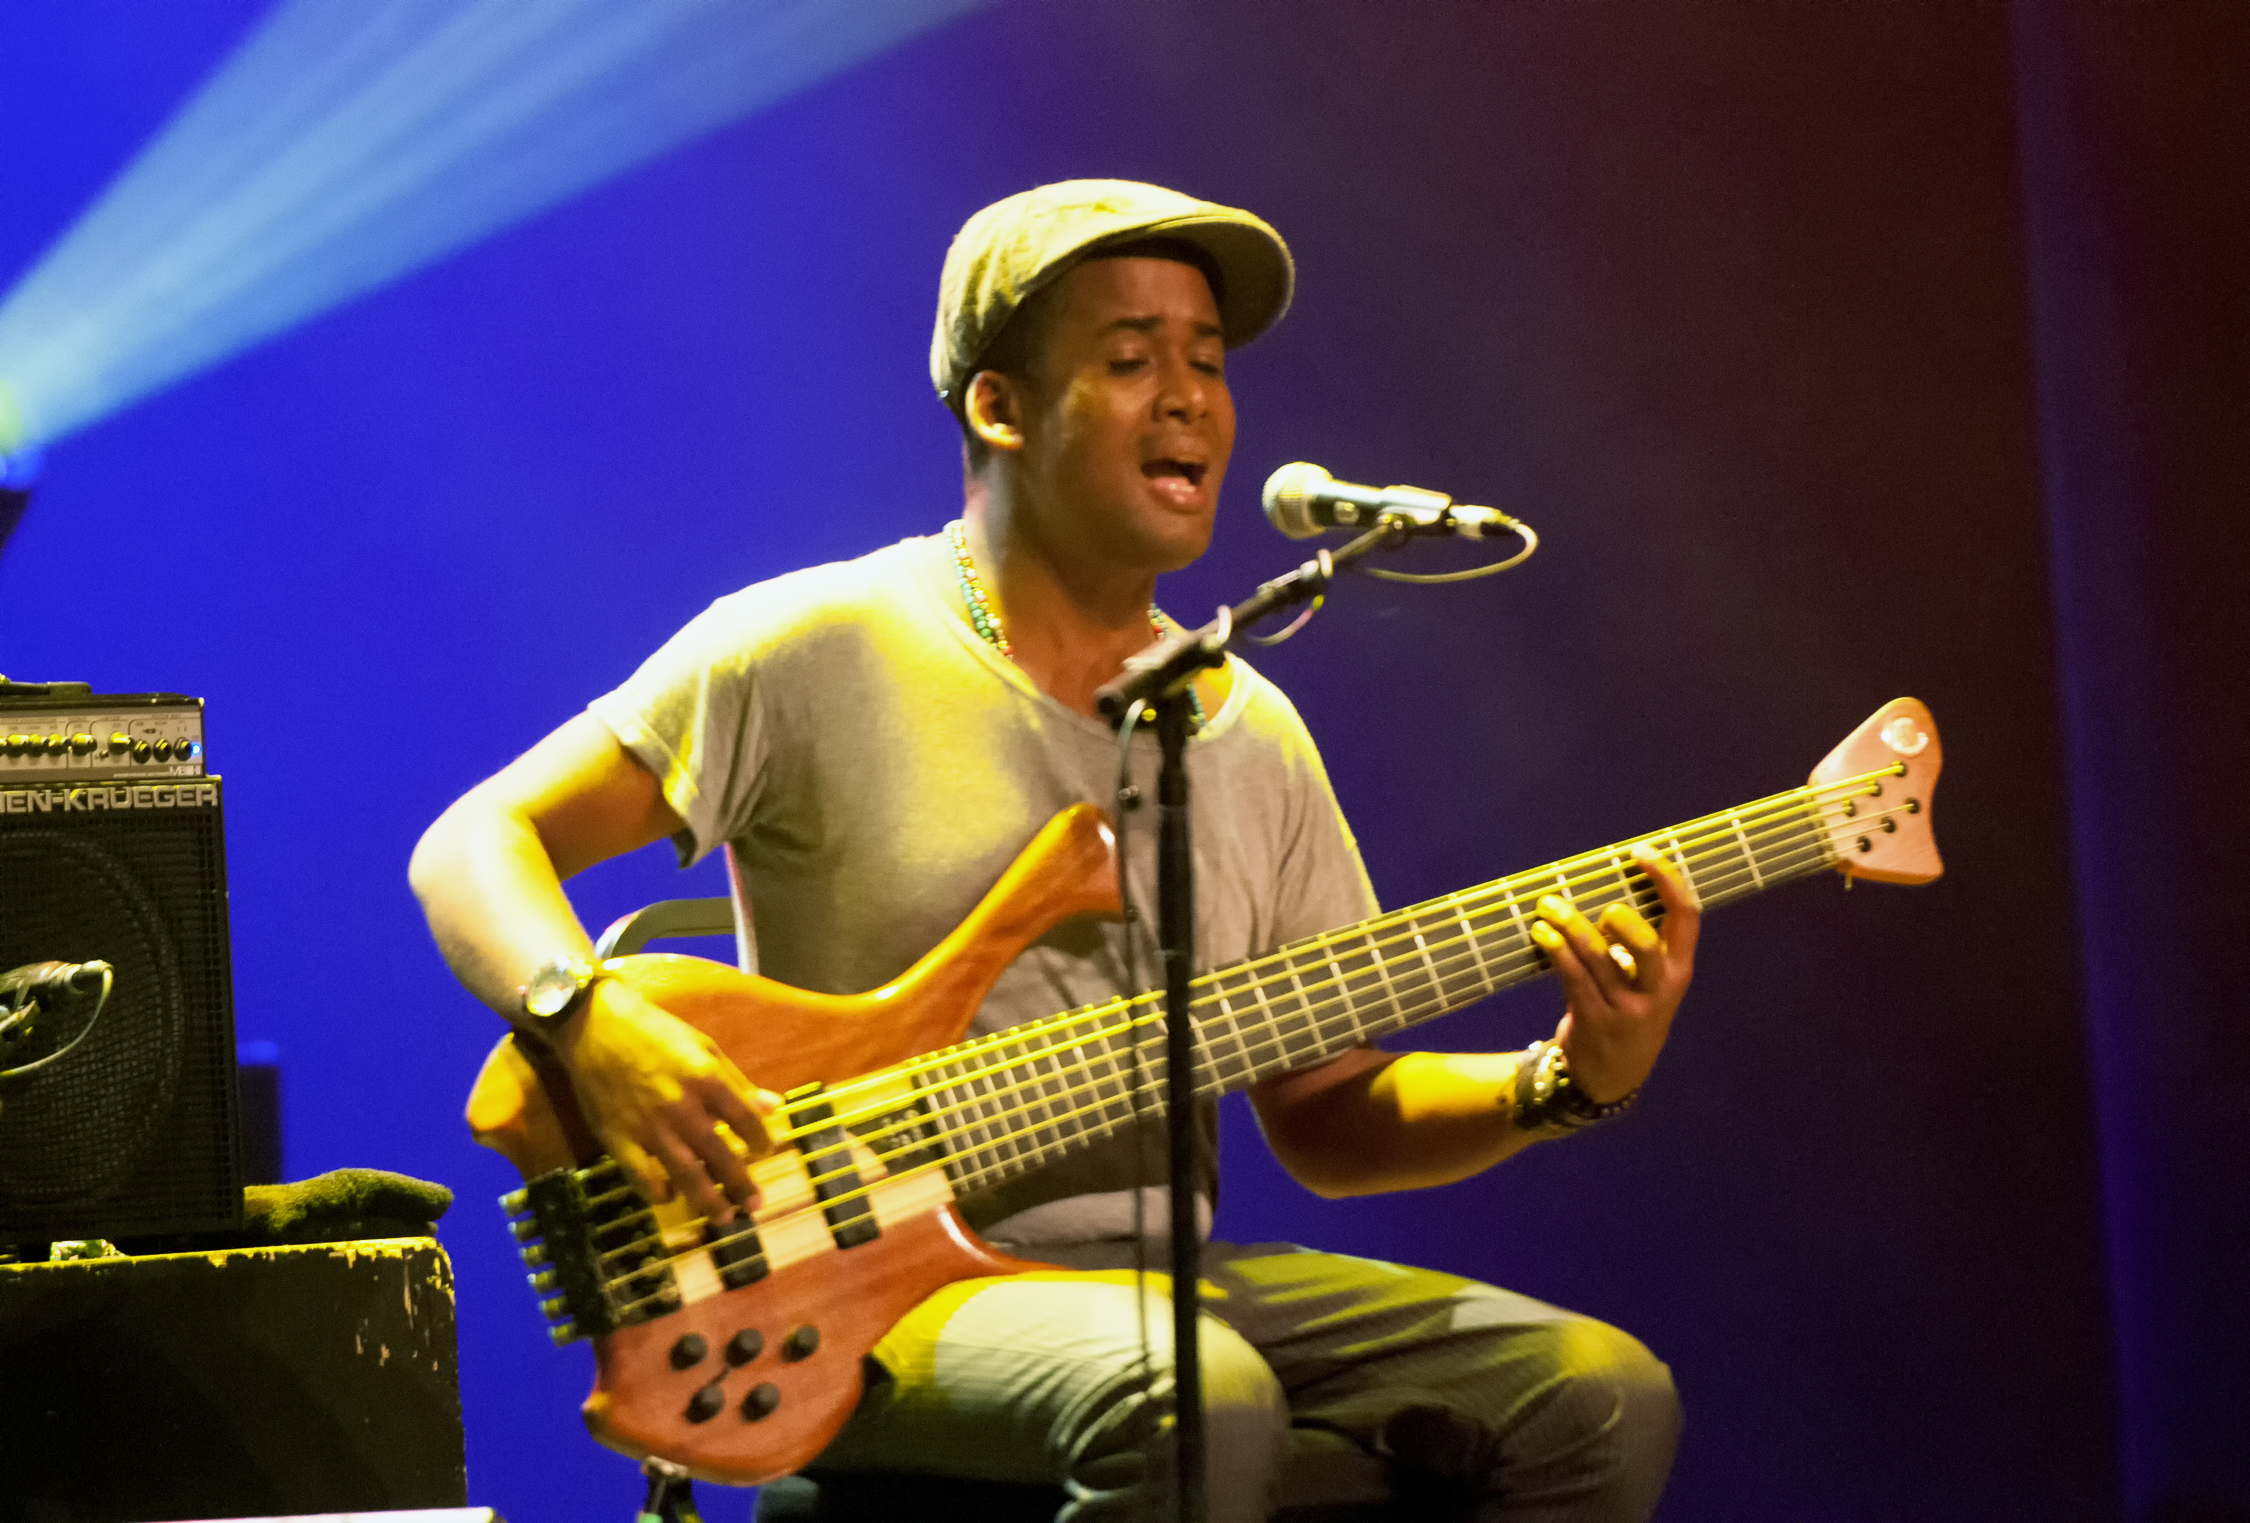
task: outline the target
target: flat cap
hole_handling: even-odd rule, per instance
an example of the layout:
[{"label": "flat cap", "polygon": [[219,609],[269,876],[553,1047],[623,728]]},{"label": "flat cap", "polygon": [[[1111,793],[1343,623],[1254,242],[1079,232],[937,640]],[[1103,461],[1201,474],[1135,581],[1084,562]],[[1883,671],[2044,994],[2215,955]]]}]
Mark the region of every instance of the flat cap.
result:
[{"label": "flat cap", "polygon": [[945,260],[930,359],[932,381],[940,397],[958,410],[958,393],[992,342],[1025,299],[1101,246],[1151,237],[1175,238],[1208,253],[1221,276],[1220,315],[1226,346],[1237,347],[1265,332],[1286,310],[1293,290],[1294,268],[1287,246],[1274,228],[1251,213],[1137,181],[1088,179],[1054,183],[1010,196],[975,213],[956,235]]}]

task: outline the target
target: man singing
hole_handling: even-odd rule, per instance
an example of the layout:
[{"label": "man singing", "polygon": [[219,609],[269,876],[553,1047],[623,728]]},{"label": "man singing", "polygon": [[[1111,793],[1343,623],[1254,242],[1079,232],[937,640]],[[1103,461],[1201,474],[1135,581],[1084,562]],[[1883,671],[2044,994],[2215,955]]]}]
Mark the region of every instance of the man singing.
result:
[{"label": "man singing", "polygon": [[[726,846],[763,975],[807,989],[854,994],[890,980],[947,934],[1052,814],[1112,793],[1117,745],[1093,697],[1163,627],[1154,584],[1205,551],[1235,435],[1225,356],[1280,318],[1294,274],[1280,235],[1252,214],[1130,181],[1071,181],[1012,196],[971,217],[945,258],[931,377],[964,433],[961,517],[938,533],[722,597],[612,691],[448,809],[419,843],[410,874],[447,961],[471,991],[560,1059],[600,1142],[656,1197],[678,1190],[708,1214],[751,1200],[750,1178],[718,1127],[761,1149],[774,1099],[699,1033],[597,971],[560,883],[592,863],[671,837],[686,862]],[[1679,1418],[1667,1371],[1635,1340],[1598,1322],[1458,1277],[1297,1248],[1210,1243],[1201,1345],[1210,1438],[1210,1510],[1219,1523],[1267,1517],[1292,1445],[1343,1453],[1335,1501],[1390,1489],[1452,1500],[1477,1519],[1626,1520],[1651,1513],[1671,1462]],[[1137,1191],[1147,1222],[1165,1221],[1160,1153],[1126,1136],[960,1203],[988,1239],[1066,1273],[961,1282],[906,1316],[874,1351],[883,1372],[815,1467],[825,1473],[888,1471],[1058,1484],[1074,1523],[1162,1516],[1169,1506],[1167,1388],[1142,1381],[1142,1318],[1132,1277]],[[1649,1074],[1690,977],[1698,909],[1674,870],[1644,857],[1666,911],[1661,933],[1622,904],[1592,922],[1559,897],[1543,901],[1533,931],[1569,999],[1553,1040],[1515,1054],[1388,1053],[1368,1046],[1259,1084],[1251,1096],[1268,1145],[1295,1178],[1327,1197],[1445,1184],[1621,1110]],[[1191,746],[1200,964],[1226,964],[1373,914],[1373,895],[1310,738],[1281,692],[1234,660],[1198,680]],[[1126,992],[1121,927],[1071,923],[1033,946],[1004,973],[973,1021],[984,1033]],[[1125,866],[1139,903],[1154,903],[1146,829]]]}]

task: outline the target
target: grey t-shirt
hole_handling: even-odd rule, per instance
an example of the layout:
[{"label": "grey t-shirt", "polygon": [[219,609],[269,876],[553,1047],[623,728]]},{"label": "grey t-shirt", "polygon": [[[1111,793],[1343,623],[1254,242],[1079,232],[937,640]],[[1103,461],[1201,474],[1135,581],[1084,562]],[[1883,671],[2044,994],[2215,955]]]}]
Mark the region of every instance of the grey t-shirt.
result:
[{"label": "grey t-shirt", "polygon": [[[953,611],[951,565],[943,539],[928,537],[783,576],[719,599],[591,709],[654,775],[687,828],[677,845],[687,863],[723,844],[732,851],[761,974],[801,988],[847,994],[875,988],[903,971],[960,921],[1049,817],[1079,801],[1111,805],[1119,750],[1112,730],[1043,694]],[[1229,698],[1189,746],[1199,967],[1221,966],[1375,913],[1373,894],[1310,737],[1281,691],[1237,660]],[[1016,1244],[1081,1240],[1132,1231],[1131,1186],[1154,1183],[1141,1160],[1161,1155],[1118,1138],[962,1204],[969,1220]],[[1073,922],[1031,947],[1003,973],[971,1025],[976,1033],[996,1030],[1127,992],[1122,927]],[[1154,923],[1154,810],[1143,810],[1129,829],[1127,871],[1134,900]],[[1135,775],[1152,791],[1157,759],[1153,736],[1136,738]],[[1157,981],[1150,937],[1141,937],[1140,986]]]}]

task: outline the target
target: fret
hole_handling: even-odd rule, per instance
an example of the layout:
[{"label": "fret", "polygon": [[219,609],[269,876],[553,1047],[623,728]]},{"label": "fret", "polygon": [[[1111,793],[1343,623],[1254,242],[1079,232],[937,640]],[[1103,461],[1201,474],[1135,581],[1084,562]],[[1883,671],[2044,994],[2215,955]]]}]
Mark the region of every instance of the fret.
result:
[{"label": "fret", "polygon": [[1764,877],[1757,862],[1756,853],[1744,829],[1739,811],[1728,812],[1727,819],[1741,848],[1742,855],[1749,869],[1753,883],[1753,890],[1762,890],[1765,886]]},{"label": "fret", "polygon": [[[1431,1000],[1441,1009],[1449,1004],[1444,976],[1431,952],[1419,918],[1409,922],[1414,947],[1419,956],[1429,982]],[[1402,1018],[1394,1024],[1402,1026],[1408,1023]],[[1402,1010],[1398,1014],[1403,1018],[1406,1013]]]},{"label": "fret", "polygon": [[1641,909],[1638,892],[1633,887],[1630,876],[1629,859],[1623,850],[1614,850],[1608,854],[1608,862],[1617,881],[1620,900],[1638,913]]},{"label": "fret", "polygon": [[1416,917],[1416,922],[1426,958],[1430,961],[1440,1005],[1449,1009],[1473,1001],[1486,991],[1473,944],[1459,934],[1449,899],[1435,905]]},{"label": "fret", "polygon": [[1030,1118],[1034,1125],[1029,1141],[1032,1153],[1046,1158],[1061,1153],[1075,1129],[1071,1127],[1070,1113],[1082,1098],[1061,1064],[1051,1032],[1037,1031],[1025,1044],[1032,1049],[1025,1067],[1031,1093]]},{"label": "fret", "polygon": [[1468,948],[1475,965],[1475,974],[1480,986],[1480,993],[1491,993],[1497,988],[1485,960],[1479,937],[1470,922],[1465,903],[1457,894],[1449,901],[1456,922],[1461,928],[1462,940]]},{"label": "fret", "polygon": [[[1257,1063],[1244,1036],[1245,1021],[1237,1023],[1234,1036],[1245,1087],[1259,1076]],[[1266,979],[1252,974],[1248,986],[1256,1001],[1259,1023],[1270,1027],[1275,1018]]]},{"label": "fret", "polygon": [[1533,976],[1545,966],[1543,954],[1538,952],[1523,911],[1520,896],[1510,889],[1502,888],[1503,896],[1515,929],[1517,945],[1509,949],[1513,953],[1531,952],[1529,967],[1519,977]]},{"label": "fret", "polygon": [[967,1071],[961,1059],[933,1068],[932,1109],[938,1122],[936,1127],[949,1154],[948,1169],[956,1173],[957,1187],[968,1188],[968,1182],[982,1170],[984,1145],[972,1118],[965,1125],[963,1115],[967,1102]]},{"label": "fret", "polygon": [[[1241,1016],[1235,1011],[1233,999],[1241,993],[1240,987],[1230,991],[1222,983],[1211,997],[1218,1007],[1217,1018],[1206,1018],[1198,1023],[1199,1036],[1209,1049],[1205,1071],[1217,1075],[1222,1083],[1247,1084],[1253,1074],[1241,1036]],[[1214,1035],[1232,1037],[1234,1052],[1222,1058],[1214,1042]],[[1247,985],[1252,983],[1248,975],[1228,974],[1243,979]]]},{"label": "fret", "polygon": [[1688,888],[1694,902],[1700,907],[1703,900],[1703,895],[1676,831],[1667,836],[1671,843],[1671,858]]},{"label": "fret", "polygon": [[1375,973],[1383,987],[1385,1000],[1393,1010],[1404,1010],[1393,981],[1388,963],[1372,936],[1364,936],[1369,945],[1369,953]]},{"label": "fret", "polygon": [[1317,942],[1308,952],[1287,956],[1285,967],[1290,986],[1287,996],[1295,1000],[1296,1010],[1271,1010],[1266,1030],[1268,1047],[1271,1055],[1264,1066],[1266,1074],[1284,1072],[1299,1066],[1292,1040],[1294,1033],[1309,1030],[1314,1018],[1313,996],[1305,987],[1302,970],[1307,955],[1328,961]]},{"label": "fret", "polygon": [[961,1132],[988,1168],[1003,1159],[995,1130],[989,1123],[978,1087],[985,1082],[981,1072],[981,1060],[971,1059],[961,1064],[961,1080],[956,1088],[958,1108],[968,1122]]}]

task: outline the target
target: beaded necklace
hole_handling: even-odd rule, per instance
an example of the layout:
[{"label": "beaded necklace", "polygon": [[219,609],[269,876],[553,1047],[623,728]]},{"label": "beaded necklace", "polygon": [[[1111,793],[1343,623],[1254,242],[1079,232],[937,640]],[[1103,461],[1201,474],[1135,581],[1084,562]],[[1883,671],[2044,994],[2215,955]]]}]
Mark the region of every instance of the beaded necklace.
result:
[{"label": "beaded necklace", "polygon": [[[957,519],[948,524],[946,532],[960,590],[974,630],[1004,658],[1014,661],[1014,653],[999,616],[977,570],[967,542],[965,521]],[[1206,717],[1200,695],[1192,685],[1188,688],[1193,726],[1199,729],[1206,723]],[[1161,640],[1167,633],[1162,617],[1153,604],[1149,610],[1149,620],[1153,633]]]}]

